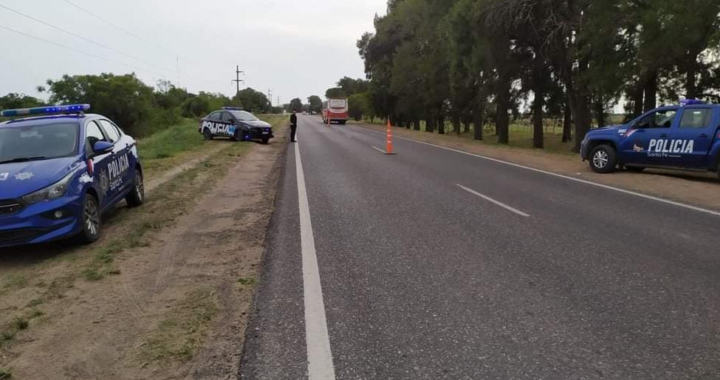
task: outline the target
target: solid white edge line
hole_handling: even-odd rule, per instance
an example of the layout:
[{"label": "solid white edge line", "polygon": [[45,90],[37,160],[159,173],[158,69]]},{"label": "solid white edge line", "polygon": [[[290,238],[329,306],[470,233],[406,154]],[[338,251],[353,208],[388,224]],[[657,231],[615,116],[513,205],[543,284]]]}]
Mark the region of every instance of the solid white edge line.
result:
[{"label": "solid white edge line", "polygon": [[[527,170],[552,176],[605,189],[650,200],[707,214],[720,217],[720,212],[702,208],[683,203],[657,197],[615,187],[594,182],[547,171],[489,157],[471,153],[430,143],[408,138],[394,136],[395,138],[433,147],[450,151],[470,156]],[[358,127],[374,133],[385,135],[384,133],[372,130],[368,128]]]},{"label": "solid white edge line", "polygon": [[497,205],[518,215],[525,217],[530,217],[530,215],[508,205],[489,197],[471,189],[457,183],[457,186],[466,191],[470,193],[488,201]]},{"label": "solid white edge line", "polygon": [[386,154],[386,151],[381,149],[374,146],[371,147],[378,151],[384,154]]},{"label": "solid white edge line", "polygon": [[295,151],[298,191],[303,275],[306,341],[309,380],[335,380],[335,373],[331,350],[320,277],[306,187],[299,146],[296,142]]}]

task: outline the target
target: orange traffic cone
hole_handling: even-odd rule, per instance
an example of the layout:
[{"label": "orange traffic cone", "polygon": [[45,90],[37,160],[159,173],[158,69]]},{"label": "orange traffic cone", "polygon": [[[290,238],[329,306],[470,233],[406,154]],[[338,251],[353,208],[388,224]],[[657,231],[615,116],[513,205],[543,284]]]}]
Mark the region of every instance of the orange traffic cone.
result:
[{"label": "orange traffic cone", "polygon": [[392,127],[390,119],[388,118],[386,137],[387,137],[386,146],[386,154],[389,155],[395,155],[394,151],[393,142],[393,138]]}]

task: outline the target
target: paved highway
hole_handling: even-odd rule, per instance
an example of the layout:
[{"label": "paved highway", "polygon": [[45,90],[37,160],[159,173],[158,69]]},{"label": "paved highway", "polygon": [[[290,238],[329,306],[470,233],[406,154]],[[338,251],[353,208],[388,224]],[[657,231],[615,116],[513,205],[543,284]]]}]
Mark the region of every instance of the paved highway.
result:
[{"label": "paved highway", "polygon": [[[384,135],[354,126],[325,126],[315,117],[300,117],[298,144],[290,144],[270,234],[242,366],[242,379],[719,379],[720,369],[720,216],[402,139],[396,139],[397,156],[386,156],[374,148],[384,148]],[[653,175],[647,175],[647,187],[653,186]]]}]

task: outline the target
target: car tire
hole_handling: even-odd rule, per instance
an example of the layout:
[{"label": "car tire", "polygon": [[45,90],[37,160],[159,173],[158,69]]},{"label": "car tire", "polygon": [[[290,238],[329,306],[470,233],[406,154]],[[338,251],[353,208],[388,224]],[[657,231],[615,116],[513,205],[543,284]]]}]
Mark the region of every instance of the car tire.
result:
[{"label": "car tire", "polygon": [[213,136],[209,129],[208,130],[207,128],[203,130],[203,136],[205,140],[213,140]]},{"label": "car tire", "polygon": [[633,166],[626,166],[625,169],[626,170],[630,172],[638,173],[642,172],[646,169],[645,167]]},{"label": "car tire", "polygon": [[97,199],[91,193],[86,193],[82,201],[81,224],[81,231],[77,239],[83,244],[92,244],[100,238],[101,230],[101,221],[100,208]]},{"label": "car tire", "polygon": [[145,198],[144,191],[144,181],[142,173],[139,169],[135,169],[135,180],[133,183],[133,187],[129,194],[125,198],[128,207],[133,208],[141,206],[144,202]]},{"label": "car tire", "polygon": [[614,172],[617,164],[617,154],[615,150],[612,146],[603,144],[596,147],[592,150],[589,159],[591,169],[597,173],[605,174]]},{"label": "car tire", "polygon": [[266,145],[268,144],[270,139],[268,137],[264,137],[263,139],[262,137],[262,143]]},{"label": "car tire", "polygon": [[343,120],[339,122],[341,126],[342,125],[346,125],[346,122],[348,121]]}]

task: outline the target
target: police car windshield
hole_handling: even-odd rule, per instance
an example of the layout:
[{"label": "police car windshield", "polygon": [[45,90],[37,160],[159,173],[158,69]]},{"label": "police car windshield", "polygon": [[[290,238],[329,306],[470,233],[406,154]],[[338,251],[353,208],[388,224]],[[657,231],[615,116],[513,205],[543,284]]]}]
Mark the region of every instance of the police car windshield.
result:
[{"label": "police car windshield", "polygon": [[78,134],[78,124],[55,124],[26,127],[0,127],[0,163],[46,159],[65,157],[74,154],[77,148]]},{"label": "police car windshield", "polygon": [[255,121],[260,120],[252,114],[248,112],[242,111],[231,111],[231,112],[238,120],[243,121]]}]

